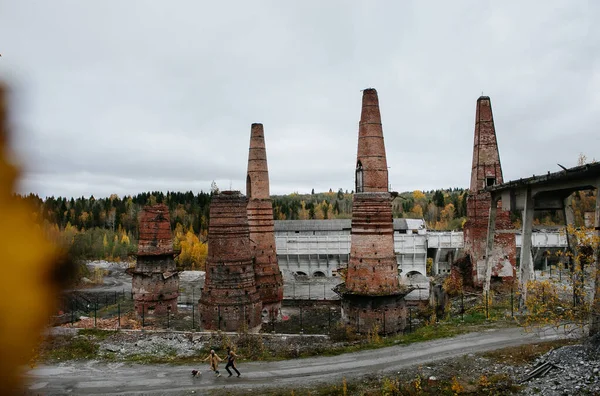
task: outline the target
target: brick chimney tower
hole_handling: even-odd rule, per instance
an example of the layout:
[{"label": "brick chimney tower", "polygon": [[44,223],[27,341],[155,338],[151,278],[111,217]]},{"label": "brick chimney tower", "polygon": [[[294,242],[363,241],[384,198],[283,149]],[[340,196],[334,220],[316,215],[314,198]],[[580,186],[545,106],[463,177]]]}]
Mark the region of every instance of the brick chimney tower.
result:
[{"label": "brick chimney tower", "polygon": [[[473,279],[475,284],[481,284],[485,275],[485,259],[487,230],[491,203],[491,193],[481,192],[483,188],[503,183],[503,178],[490,98],[486,96],[480,96],[477,100],[472,167],[469,194],[467,200],[467,221],[464,227],[464,240],[465,252],[469,255],[473,268]],[[492,277],[511,278],[515,275],[514,269],[516,261],[516,246],[514,234],[495,234],[494,249],[491,256],[492,264]],[[501,209],[501,204],[499,201],[496,222],[496,230],[506,230],[512,228],[510,220],[509,212]]]},{"label": "brick chimney tower", "polygon": [[341,289],[343,313],[346,324],[356,326],[359,332],[369,332],[376,325],[381,333],[394,333],[403,330],[406,316],[406,308],[404,298],[408,291],[399,285],[398,267],[394,250],[394,244],[391,195],[388,191],[388,176],[386,156],[377,93],[375,89],[365,89],[363,95],[361,119],[359,125],[358,153],[355,173],[356,191],[353,198],[351,241],[351,248],[345,284]]},{"label": "brick chimney tower", "polygon": [[379,105],[377,93],[375,89],[370,88],[363,91],[363,95],[361,117],[359,125],[359,133],[357,159],[355,181],[355,189],[356,193],[373,192],[388,193],[388,171]]},{"label": "brick chimney tower", "polygon": [[206,264],[206,278],[199,304],[199,310],[202,326],[205,330],[237,331],[245,327],[252,332],[260,331],[262,304],[255,283],[255,275],[252,260],[252,248],[250,243],[247,210],[248,200],[238,191],[224,191],[219,194],[213,195],[210,207],[210,217],[208,237],[208,254]]},{"label": "brick chimney tower", "polygon": [[264,322],[274,320],[280,316],[281,303],[283,299],[283,286],[282,275],[277,261],[272,203],[270,199],[268,170],[263,125],[256,123],[251,125],[251,131],[248,164],[246,195],[249,201],[247,209],[251,246],[254,259],[254,267],[256,284],[262,303],[262,318]]},{"label": "brick chimney tower", "polygon": [[144,206],[139,216],[139,237],[137,258],[135,268],[131,271],[132,277],[132,289],[135,309],[140,314],[164,314],[168,312],[175,313],[177,309],[177,300],[179,293],[179,280],[174,259],[173,243],[170,225],[170,219],[168,207],[164,204]]}]

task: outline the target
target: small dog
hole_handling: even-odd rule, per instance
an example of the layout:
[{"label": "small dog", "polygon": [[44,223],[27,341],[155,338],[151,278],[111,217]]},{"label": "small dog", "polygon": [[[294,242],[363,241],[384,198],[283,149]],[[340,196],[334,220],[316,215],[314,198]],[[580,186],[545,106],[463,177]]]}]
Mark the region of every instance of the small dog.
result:
[{"label": "small dog", "polygon": [[201,375],[200,371],[198,370],[194,370],[196,369],[192,370],[192,375],[193,377],[197,377]]}]

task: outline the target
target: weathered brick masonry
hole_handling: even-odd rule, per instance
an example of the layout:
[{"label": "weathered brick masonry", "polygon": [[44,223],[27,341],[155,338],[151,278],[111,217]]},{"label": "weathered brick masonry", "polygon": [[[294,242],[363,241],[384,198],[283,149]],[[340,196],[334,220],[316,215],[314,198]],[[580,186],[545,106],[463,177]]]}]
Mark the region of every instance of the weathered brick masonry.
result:
[{"label": "weathered brick masonry", "polygon": [[248,203],[247,210],[250,238],[254,263],[256,286],[262,302],[262,317],[264,322],[279,317],[283,295],[283,282],[277,259],[274,231],[273,211],[270,197],[268,169],[263,124],[252,124],[249,152],[247,178],[247,191]]},{"label": "weathered brick masonry", "polygon": [[262,305],[259,294],[256,289],[248,222],[247,209],[248,199],[236,191],[225,191],[213,196],[210,206],[210,217],[208,237],[208,254],[206,264],[206,278],[199,305],[199,311],[203,328],[209,330],[237,331],[245,327],[250,331],[259,331],[261,323],[261,311]]},{"label": "weathered brick masonry", "polygon": [[[482,95],[477,101],[472,169],[469,195],[467,199],[467,221],[464,227],[464,239],[465,253],[469,255],[473,266],[473,279],[476,284],[480,284],[485,274],[485,260],[487,232],[491,202],[490,193],[480,191],[485,187],[503,183],[503,178],[490,98]],[[494,239],[494,248],[490,257],[492,264],[492,276],[511,279],[515,274],[516,254],[516,245],[514,233],[496,233]],[[512,228],[508,211],[502,211],[500,201],[497,207],[496,230],[507,230]]]},{"label": "weathered brick masonry", "polygon": [[377,93],[375,89],[365,89],[363,93],[362,109],[359,130],[358,148],[356,168],[356,192],[353,198],[351,248],[345,284],[340,290],[342,295],[342,320],[355,327],[362,333],[372,331],[375,324],[382,333],[394,333],[402,330],[405,326],[406,308],[404,297],[407,291],[400,287],[398,276],[398,268],[394,250],[391,196],[388,190],[388,176],[386,156]]},{"label": "weathered brick masonry", "polygon": [[137,258],[135,268],[131,271],[132,277],[132,289],[135,309],[140,314],[166,314],[169,310],[173,313],[177,311],[177,303],[179,284],[179,279],[174,258],[172,235],[170,225],[170,219],[168,207],[163,204],[144,207],[139,216],[139,237]]},{"label": "weathered brick masonry", "polygon": [[355,180],[357,193],[366,192],[388,192],[388,175],[386,155],[377,93],[375,89],[364,89],[363,94],[361,117],[359,128],[358,148]]}]

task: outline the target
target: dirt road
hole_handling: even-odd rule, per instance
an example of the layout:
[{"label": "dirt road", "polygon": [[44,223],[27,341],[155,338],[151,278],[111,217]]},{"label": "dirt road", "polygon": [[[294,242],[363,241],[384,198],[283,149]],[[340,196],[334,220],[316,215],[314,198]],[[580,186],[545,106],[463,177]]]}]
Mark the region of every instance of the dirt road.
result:
[{"label": "dirt road", "polygon": [[199,378],[191,378],[192,366],[140,365],[119,363],[73,362],[51,366],[40,366],[28,372],[27,394],[62,395],[66,394],[87,395],[174,395],[206,394],[209,390],[220,389],[256,390],[267,387],[299,387],[303,385],[339,381],[343,378],[357,378],[364,375],[392,372],[408,367],[474,353],[565,337],[564,333],[548,329],[543,332],[527,333],[517,328],[508,328],[468,334],[452,338],[431,341],[404,346],[396,346],[329,357],[320,357],[274,362],[248,362],[241,360],[238,365],[243,376],[228,378],[223,366],[223,377],[217,378],[208,371],[206,365],[201,366],[202,374]]}]

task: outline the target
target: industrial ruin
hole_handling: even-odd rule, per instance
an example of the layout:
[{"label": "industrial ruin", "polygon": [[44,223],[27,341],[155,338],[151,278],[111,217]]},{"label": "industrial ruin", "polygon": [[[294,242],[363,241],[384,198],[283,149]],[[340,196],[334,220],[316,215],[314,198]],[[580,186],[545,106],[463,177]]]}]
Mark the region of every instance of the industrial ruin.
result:
[{"label": "industrial ruin", "polygon": [[160,315],[177,312],[177,301],[179,293],[179,279],[174,258],[174,253],[169,211],[167,206],[163,204],[145,206],[139,216],[139,237],[137,257],[135,267],[128,272],[132,275],[132,291],[135,310],[139,315],[152,314]]},{"label": "industrial ruin", "polygon": [[268,169],[263,125],[256,123],[251,125],[251,133],[246,184],[246,195],[248,199],[247,211],[250,237],[256,283],[256,287],[262,302],[262,318],[265,322],[280,317],[281,303],[283,299],[283,282],[277,259],[274,229],[273,211],[270,196]]},{"label": "industrial ruin", "polygon": [[[462,255],[470,259],[473,284],[489,288],[489,280],[512,280],[516,275],[514,262],[523,238],[510,229],[509,211],[503,210],[501,200],[489,192],[496,186],[502,185],[503,179],[490,98],[482,95],[477,101],[471,178],[464,232],[438,232],[427,230],[423,219],[392,219],[393,197],[389,190],[387,161],[377,93],[375,89],[365,89],[363,93],[355,173],[355,192],[352,204],[352,219],[274,221],[263,124],[254,123],[251,127],[245,196],[238,191],[226,191],[213,195],[210,210],[205,284],[197,307],[203,330],[237,331],[243,329],[253,332],[259,331],[262,324],[280,320],[284,289],[281,265],[287,276],[335,278],[345,273],[344,282],[333,289],[341,298],[342,322],[362,333],[377,331],[383,335],[405,330],[408,304],[429,299],[429,275],[449,274],[455,260]],[[173,312],[177,309],[178,276],[176,272],[168,209],[165,205],[148,206],[140,216],[140,239],[137,263],[132,271],[136,312],[144,314]],[[567,244],[564,235],[551,231],[538,231],[528,234],[526,250],[564,249]],[[485,239],[493,222],[493,242]],[[427,258],[433,259],[430,274],[427,269]]]},{"label": "industrial ruin", "polygon": [[210,205],[210,216],[208,238],[208,254],[206,262],[206,276],[203,290],[198,306],[202,327],[206,330],[236,331],[246,329],[251,332],[260,331],[262,303],[256,285],[247,211],[248,199],[238,191],[224,191],[213,196]]},{"label": "industrial ruin", "polygon": [[391,195],[388,189],[388,172],[380,113],[377,93],[375,89],[365,89],[363,93],[361,117],[359,127],[358,149],[355,175],[356,191],[353,198],[351,239],[351,247],[345,283],[338,288],[342,301],[342,319],[346,324],[355,326],[358,332],[366,333],[377,328],[380,333],[395,333],[404,329],[407,314],[404,296],[411,290],[400,286],[394,246]]},{"label": "industrial ruin", "polygon": [[[503,178],[490,98],[486,96],[480,96],[477,101],[472,168],[469,194],[467,200],[467,221],[464,226],[464,252],[470,259],[474,283],[480,285],[485,277],[486,259],[486,238],[492,201],[490,192],[481,190],[503,183]],[[503,233],[502,230],[508,230],[512,228],[508,211],[502,210],[501,203],[495,202],[498,208],[497,212],[494,242],[494,249],[489,253],[491,264],[491,276],[498,278],[511,278],[515,277],[516,255],[515,233]]]}]

